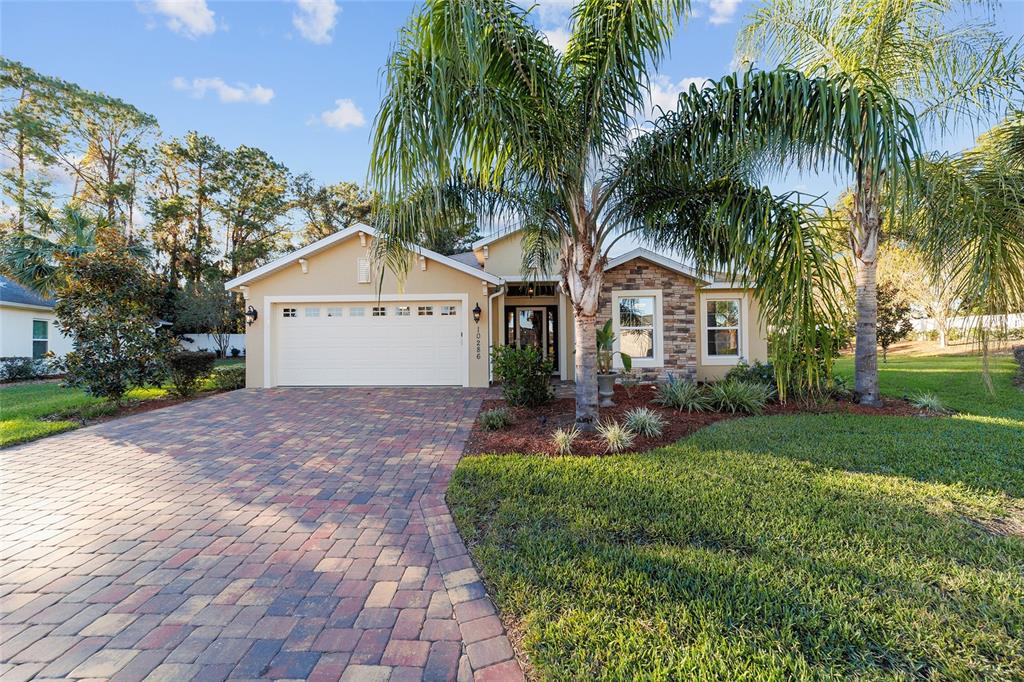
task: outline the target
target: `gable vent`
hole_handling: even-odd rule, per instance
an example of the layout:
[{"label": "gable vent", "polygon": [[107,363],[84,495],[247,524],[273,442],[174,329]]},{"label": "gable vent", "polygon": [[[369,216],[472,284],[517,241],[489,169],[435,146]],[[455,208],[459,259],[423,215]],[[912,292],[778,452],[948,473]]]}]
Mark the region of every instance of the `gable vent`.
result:
[{"label": "gable vent", "polygon": [[358,283],[370,283],[371,279],[370,268],[370,263],[368,258],[359,258],[357,262],[357,279]]}]

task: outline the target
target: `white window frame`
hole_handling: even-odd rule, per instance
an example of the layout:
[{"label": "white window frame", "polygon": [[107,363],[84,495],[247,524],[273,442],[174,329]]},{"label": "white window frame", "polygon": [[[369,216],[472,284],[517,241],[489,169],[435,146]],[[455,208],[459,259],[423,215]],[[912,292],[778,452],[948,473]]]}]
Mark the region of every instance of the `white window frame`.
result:
[{"label": "white window frame", "polygon": [[407,305],[400,305],[395,307],[395,317],[412,317],[412,311],[411,306]]},{"label": "white window frame", "polygon": [[[699,304],[701,361],[705,365],[729,366],[738,364],[740,360],[749,357],[747,345],[747,329],[749,314],[749,308],[747,302],[747,296],[742,294],[720,294],[716,295],[701,295]],[[738,303],[740,317],[737,329],[738,333],[738,354],[734,356],[716,355],[710,355],[708,351],[708,341],[707,306],[709,302],[730,301]]]},{"label": "white window frame", "polygon": [[306,306],[304,309],[304,317],[308,319],[309,318],[320,318],[320,307]]},{"label": "white window frame", "polygon": [[283,307],[282,310],[282,318],[286,318],[290,319],[297,318],[297,308],[291,307]]},{"label": "white window frame", "polygon": [[330,306],[326,308],[327,313],[325,317],[332,318],[339,318],[343,316],[344,308],[335,306],[333,307]]},{"label": "white window frame", "polygon": [[613,290],[612,295],[612,307],[611,314],[613,330],[615,336],[614,349],[616,353],[613,357],[613,368],[622,369],[621,357],[617,353],[620,349],[619,342],[621,335],[619,315],[619,302],[621,298],[651,297],[655,299],[654,311],[655,315],[654,326],[654,349],[655,353],[653,358],[632,358],[632,366],[639,368],[659,368],[664,366],[664,329],[663,298],[662,289],[648,289],[644,290]]}]

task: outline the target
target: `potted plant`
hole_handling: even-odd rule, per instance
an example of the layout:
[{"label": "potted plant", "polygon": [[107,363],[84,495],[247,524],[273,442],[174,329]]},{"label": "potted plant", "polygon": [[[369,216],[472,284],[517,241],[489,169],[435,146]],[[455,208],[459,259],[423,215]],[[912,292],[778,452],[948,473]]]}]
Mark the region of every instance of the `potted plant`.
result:
[{"label": "potted plant", "polygon": [[617,376],[613,367],[613,359],[615,355],[619,356],[623,367],[626,372],[630,372],[632,365],[631,356],[623,352],[614,350],[614,342],[616,337],[612,330],[612,321],[608,320],[597,332],[597,367],[598,371],[599,407],[610,407],[615,405],[612,400],[614,393],[614,387]]}]

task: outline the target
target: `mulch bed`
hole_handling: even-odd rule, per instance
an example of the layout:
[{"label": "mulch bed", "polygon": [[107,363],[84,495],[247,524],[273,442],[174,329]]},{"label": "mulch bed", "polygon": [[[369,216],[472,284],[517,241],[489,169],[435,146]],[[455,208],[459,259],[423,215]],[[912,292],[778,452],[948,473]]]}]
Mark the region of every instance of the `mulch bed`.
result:
[{"label": "mulch bed", "polygon": [[[509,408],[514,420],[512,427],[497,431],[486,431],[476,421],[466,446],[467,454],[500,454],[523,453],[555,454],[551,436],[556,429],[569,427],[575,422],[575,400],[571,398],[557,398],[549,404],[535,408]],[[701,428],[720,420],[743,417],[748,415],[716,412],[690,413],[662,407],[652,403],[657,387],[653,385],[640,385],[628,391],[618,384],[615,388],[614,407],[600,409],[601,419],[623,422],[627,412],[638,407],[645,407],[657,411],[664,417],[666,424],[661,436],[654,438],[637,437],[631,452],[642,452],[675,442]],[[772,404],[765,409],[765,415],[806,413],[810,414],[841,413],[873,415],[918,416],[924,413],[904,400],[887,399],[881,407],[873,408],[846,401],[835,401],[807,406],[791,401],[786,404]],[[574,443],[573,450],[574,455],[605,455],[605,445],[597,434],[582,434]],[[506,407],[505,400],[491,399],[483,401],[482,410]]]}]

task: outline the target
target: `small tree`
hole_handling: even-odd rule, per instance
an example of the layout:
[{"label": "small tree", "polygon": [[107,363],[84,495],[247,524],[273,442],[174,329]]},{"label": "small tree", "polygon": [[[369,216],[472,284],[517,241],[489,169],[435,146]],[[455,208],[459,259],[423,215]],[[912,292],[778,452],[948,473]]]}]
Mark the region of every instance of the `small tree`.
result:
[{"label": "small tree", "polygon": [[887,352],[890,345],[907,337],[914,330],[910,319],[910,306],[900,291],[892,283],[883,283],[878,286],[878,341],[882,348],[883,363],[887,362]]},{"label": "small tree", "polygon": [[162,377],[164,359],[171,346],[170,336],[160,331],[156,313],[160,291],[159,283],[146,269],[142,260],[130,252],[127,242],[117,229],[104,228],[97,231],[95,251],[77,257],[59,256],[66,273],[57,290],[59,299],[54,309],[62,331],[72,339],[73,349],[58,364],[66,374],[66,385],[83,387],[90,394],[120,403],[128,389],[154,384]]},{"label": "small tree", "polygon": [[175,294],[175,323],[174,330],[176,334],[201,333],[209,333],[214,337],[221,355],[225,357],[230,346],[230,334],[237,330],[237,319],[240,313],[230,294],[224,290],[220,275],[206,277],[198,283],[190,284]]}]

